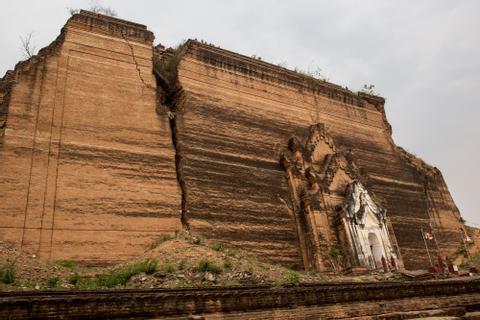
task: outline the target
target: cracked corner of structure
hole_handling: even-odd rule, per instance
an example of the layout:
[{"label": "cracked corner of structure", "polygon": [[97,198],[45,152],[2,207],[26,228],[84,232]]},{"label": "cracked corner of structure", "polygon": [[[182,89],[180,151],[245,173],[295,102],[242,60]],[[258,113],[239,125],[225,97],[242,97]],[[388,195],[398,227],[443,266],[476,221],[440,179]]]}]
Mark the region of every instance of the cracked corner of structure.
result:
[{"label": "cracked corner of structure", "polygon": [[189,209],[188,208],[188,191],[186,185],[183,168],[185,161],[179,136],[177,121],[181,114],[182,109],[185,99],[183,90],[178,80],[178,66],[182,57],[186,51],[186,47],[184,43],[174,49],[170,48],[166,49],[161,45],[153,48],[153,73],[156,79],[157,85],[157,113],[168,118],[170,126],[172,138],[172,142],[175,152],[175,164],[177,180],[181,193],[181,223],[186,232],[190,234],[190,228],[188,220]]}]

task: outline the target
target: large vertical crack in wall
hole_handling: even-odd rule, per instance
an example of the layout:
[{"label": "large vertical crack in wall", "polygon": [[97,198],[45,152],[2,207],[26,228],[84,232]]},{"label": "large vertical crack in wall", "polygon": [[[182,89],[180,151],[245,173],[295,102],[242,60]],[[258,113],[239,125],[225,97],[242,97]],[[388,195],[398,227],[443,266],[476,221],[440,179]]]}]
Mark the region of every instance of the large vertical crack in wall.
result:
[{"label": "large vertical crack in wall", "polygon": [[[182,155],[180,143],[178,137],[177,116],[176,112],[182,100],[183,94],[177,80],[177,68],[180,58],[183,53],[182,45],[171,55],[167,54],[165,59],[162,59],[161,55],[155,54],[158,51],[154,47],[154,60],[153,70],[157,83],[157,113],[165,112],[168,118],[171,132],[172,142],[175,153],[175,165],[177,180],[181,193],[181,222],[183,227],[186,231],[190,230],[187,217],[188,210],[187,207],[187,192],[182,165]],[[121,35],[130,49],[131,55],[140,80],[143,84],[142,91],[143,87],[155,89],[148,85],[142,75],[140,67],[135,55],[134,49],[126,34],[122,31]],[[155,62],[156,57],[159,60]]]},{"label": "large vertical crack in wall", "polygon": [[183,166],[184,159],[183,158],[183,154],[181,149],[181,145],[179,141],[178,135],[177,116],[173,109],[169,111],[169,120],[172,137],[172,142],[174,147],[175,153],[175,163],[177,178],[181,193],[181,222],[183,227],[186,231],[190,231],[188,220],[188,196],[184,173]]},{"label": "large vertical crack in wall", "polygon": [[[181,53],[181,47],[172,55],[167,55],[165,59],[158,55],[156,48],[153,48],[154,52],[154,59],[153,70],[157,83],[157,113],[165,113],[168,118],[171,132],[172,142],[175,153],[175,165],[177,181],[179,185],[181,193],[181,222],[183,227],[186,231],[190,230],[187,218],[188,209],[187,208],[187,191],[182,166],[182,155],[180,143],[178,137],[177,117],[176,112],[180,103],[182,95],[182,91],[177,82],[177,67]],[[122,32],[122,37],[130,49],[132,58],[140,80],[143,83],[142,92],[144,87],[152,89],[152,86],[148,85],[142,75],[140,67],[135,55],[134,49],[128,38],[124,32]],[[171,62],[171,66],[165,68],[165,65],[169,65]],[[169,72],[164,70],[170,68]],[[158,59],[157,64],[154,60]]]},{"label": "large vertical crack in wall", "polygon": [[181,194],[181,222],[184,229],[189,233],[190,229],[188,218],[188,192],[185,179],[183,165],[185,160],[180,141],[177,122],[180,115],[184,99],[184,93],[178,81],[178,65],[185,51],[186,45],[181,45],[175,49],[160,50],[154,47],[153,72],[157,82],[157,112],[163,116],[167,116],[169,121],[173,145],[175,153],[175,165],[177,180]]}]

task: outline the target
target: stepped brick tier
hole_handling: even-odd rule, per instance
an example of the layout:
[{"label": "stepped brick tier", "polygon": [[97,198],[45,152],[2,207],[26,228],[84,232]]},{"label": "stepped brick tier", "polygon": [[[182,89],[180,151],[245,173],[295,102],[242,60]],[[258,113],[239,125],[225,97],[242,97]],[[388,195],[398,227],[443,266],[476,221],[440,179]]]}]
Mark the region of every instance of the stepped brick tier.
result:
[{"label": "stepped brick tier", "polygon": [[0,293],[0,319],[177,319],[345,319],[355,319],[359,320],[374,319],[418,319],[422,318],[435,319],[479,319],[480,304],[479,279],[466,281],[433,281],[406,283],[338,283],[283,287],[256,286],[167,289],[110,290],[30,292]]},{"label": "stepped brick tier", "polygon": [[[182,228],[193,235],[215,240],[247,250],[267,260],[291,266],[322,271],[389,270],[399,268],[425,268],[430,265],[426,244],[432,261],[456,252],[466,230],[440,172],[394,144],[381,97],[352,92],[334,84],[312,78],[265,62],[192,40],[175,49],[152,46],[153,34],[142,25],[85,11],[71,17],[56,40],[29,60],[21,62],[0,81],[0,195],[0,239],[10,241],[47,259],[67,259],[104,263],[128,259],[142,252],[158,237]],[[433,234],[433,240],[424,240],[425,233]]]}]

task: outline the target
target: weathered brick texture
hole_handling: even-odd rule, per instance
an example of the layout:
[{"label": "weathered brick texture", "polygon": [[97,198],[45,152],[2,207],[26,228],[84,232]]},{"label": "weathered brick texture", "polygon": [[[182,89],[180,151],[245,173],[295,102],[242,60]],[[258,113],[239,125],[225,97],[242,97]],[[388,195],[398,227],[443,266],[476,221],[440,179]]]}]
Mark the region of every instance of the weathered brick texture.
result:
[{"label": "weathered brick texture", "polygon": [[[391,136],[391,128],[386,118],[383,98],[355,93],[334,84],[313,79],[286,69],[195,41],[187,41],[179,63],[175,94],[166,101],[152,74],[153,34],[143,25],[83,11],[71,17],[56,40],[36,56],[19,64],[0,81],[0,239],[7,240],[47,258],[107,262],[126,259],[141,252],[160,234],[188,226],[193,234],[229,243],[272,261],[298,267],[303,266],[298,223],[292,213],[292,196],[280,160],[291,136],[305,138],[310,126],[321,123],[328,129],[339,151],[351,154],[358,169],[367,179],[366,188],[387,211],[390,229],[407,268],[424,268],[428,263],[420,228],[433,226],[437,243],[431,243],[431,255],[449,255],[458,249],[463,226],[459,221],[459,214],[440,172],[395,145]],[[333,218],[317,219],[319,230],[329,230]]]},{"label": "weathered brick texture", "polygon": [[306,137],[310,126],[321,122],[327,127],[340,152],[350,152],[359,170],[369,178],[367,188],[387,210],[406,268],[428,267],[428,260],[421,232],[422,227],[433,226],[440,251],[436,247],[435,243],[430,243],[431,254],[446,256],[458,249],[462,225],[459,221],[459,214],[439,171],[394,145],[390,125],[386,119],[383,98],[354,93],[336,85],[311,78],[264,62],[196,41],[188,41],[185,55],[180,64],[178,77],[184,98],[179,106],[177,119],[178,141],[182,148],[183,166],[189,201],[187,205],[189,222],[192,230],[206,236],[232,243],[273,261],[293,265],[301,265],[297,232],[294,219],[289,209],[290,197],[284,169],[280,166],[280,159],[291,136]]},{"label": "weathered brick texture", "polygon": [[0,148],[0,192],[2,199],[0,203],[0,237],[47,258],[85,260],[104,262],[123,260],[142,251],[160,234],[180,228],[180,196],[175,173],[174,154],[168,120],[156,114],[156,86],[152,71],[152,34],[143,26],[86,12],[71,17],[56,41],[30,60],[18,64],[14,71],[15,79],[10,91],[7,124]]}]

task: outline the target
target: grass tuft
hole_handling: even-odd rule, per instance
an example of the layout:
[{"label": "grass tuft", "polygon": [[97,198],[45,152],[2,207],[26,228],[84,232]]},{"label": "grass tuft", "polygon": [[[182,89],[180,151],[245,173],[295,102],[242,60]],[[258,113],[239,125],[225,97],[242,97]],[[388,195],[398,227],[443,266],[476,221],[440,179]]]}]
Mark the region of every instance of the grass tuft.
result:
[{"label": "grass tuft", "polygon": [[66,268],[73,269],[76,267],[76,262],[69,260],[61,260],[56,262],[57,264],[58,265]]},{"label": "grass tuft", "polygon": [[0,268],[0,282],[4,283],[5,284],[12,284],[15,280],[15,266],[14,262],[6,261]]},{"label": "grass tuft", "polygon": [[57,277],[52,277],[47,280],[47,287],[51,289],[52,289],[57,287],[59,282],[59,278]]},{"label": "grass tuft", "polygon": [[97,276],[96,282],[98,286],[111,288],[120,285],[126,285],[130,278],[135,275],[141,273],[152,274],[158,270],[158,261],[155,259],[148,259],[127,267],[123,269],[115,271],[109,274],[105,274]]},{"label": "grass tuft", "polygon": [[230,259],[226,259],[223,264],[223,267],[226,269],[230,270],[232,267],[232,263]]},{"label": "grass tuft", "polygon": [[299,282],[300,278],[300,273],[299,273],[295,271],[290,271],[292,272],[289,272],[286,278],[286,282],[289,284],[297,284]]},{"label": "grass tuft", "polygon": [[184,270],[186,268],[187,264],[187,263],[186,259],[182,259],[179,264],[178,267],[179,270]]},{"label": "grass tuft", "polygon": [[341,252],[336,246],[332,246],[330,247],[330,251],[329,253],[331,257],[336,258],[336,257],[341,256]]},{"label": "grass tuft", "polygon": [[226,255],[229,257],[235,257],[237,254],[237,252],[233,249],[230,248],[226,250]]},{"label": "grass tuft", "polygon": [[217,242],[216,242],[212,244],[211,248],[216,251],[223,251],[223,245],[221,243]]},{"label": "grass tuft", "polygon": [[72,285],[77,286],[79,283],[81,279],[80,275],[77,273],[76,273],[72,275],[68,278],[68,283]]},{"label": "grass tuft", "polygon": [[173,264],[169,262],[166,262],[163,266],[162,268],[164,272],[169,273],[171,273],[175,272],[175,268]]},{"label": "grass tuft", "polygon": [[204,259],[200,261],[198,265],[198,270],[201,272],[209,272],[213,274],[220,274],[222,271],[221,267],[210,261],[206,259]]}]

